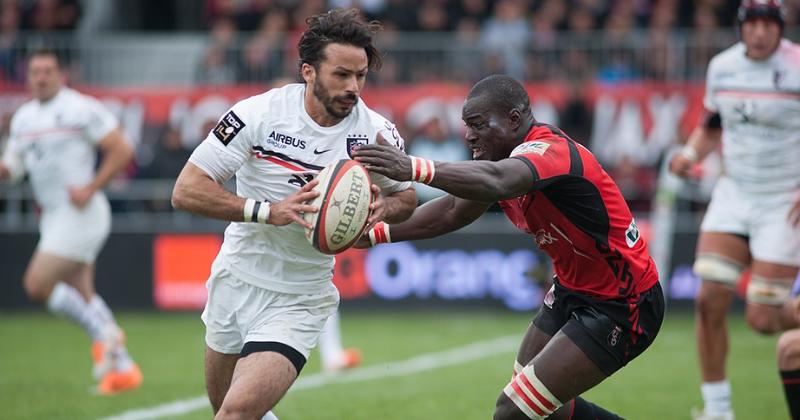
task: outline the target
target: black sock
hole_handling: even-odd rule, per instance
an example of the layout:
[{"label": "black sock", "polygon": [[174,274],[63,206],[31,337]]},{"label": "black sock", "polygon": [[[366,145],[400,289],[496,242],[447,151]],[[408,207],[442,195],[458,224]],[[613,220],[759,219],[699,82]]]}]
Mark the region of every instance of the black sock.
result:
[{"label": "black sock", "polygon": [[780,371],[785,394],[789,411],[792,419],[800,419],[800,370],[792,370],[790,371]]},{"label": "black sock", "polygon": [[585,400],[580,397],[576,397],[571,404],[573,404],[570,420],[622,420],[622,418],[600,407],[595,404]]}]

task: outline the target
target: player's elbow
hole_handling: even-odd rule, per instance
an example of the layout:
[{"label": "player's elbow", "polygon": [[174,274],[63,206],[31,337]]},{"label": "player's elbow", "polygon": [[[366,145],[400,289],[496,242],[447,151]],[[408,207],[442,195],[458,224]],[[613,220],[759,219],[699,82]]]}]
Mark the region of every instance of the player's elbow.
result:
[{"label": "player's elbow", "polygon": [[184,184],[179,179],[176,183],[173,189],[171,199],[171,203],[172,207],[176,210],[183,211],[189,211],[189,205],[188,190]]}]

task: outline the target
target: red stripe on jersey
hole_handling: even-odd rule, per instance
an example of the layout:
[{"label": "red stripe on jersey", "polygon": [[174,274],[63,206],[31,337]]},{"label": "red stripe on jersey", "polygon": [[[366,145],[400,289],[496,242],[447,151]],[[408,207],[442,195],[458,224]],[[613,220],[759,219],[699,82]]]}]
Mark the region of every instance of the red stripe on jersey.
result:
[{"label": "red stripe on jersey", "polygon": [[800,94],[796,93],[788,92],[756,92],[748,91],[726,90],[721,90],[716,93],[723,95],[732,96],[740,98],[757,98],[772,99],[781,98],[786,99],[795,100],[800,98]]},{"label": "red stripe on jersey", "polygon": [[546,398],[537,391],[530,382],[524,373],[523,375],[519,375],[520,380],[527,389],[530,390],[533,395],[541,402],[543,406],[549,410],[553,411],[556,407]]},{"label": "red stripe on jersey", "polygon": [[414,178],[417,180],[420,180],[421,172],[421,168],[420,161],[421,159],[415,157],[412,159],[415,159],[415,168],[416,166],[415,174]]},{"label": "red stripe on jersey", "polygon": [[515,381],[511,382],[512,387],[516,393],[526,404],[530,408],[540,416],[544,416],[547,414],[530,399]]},{"label": "red stripe on jersey", "polygon": [[55,134],[78,133],[82,132],[82,129],[79,127],[64,127],[60,128],[56,128],[37,131],[24,133],[18,135],[18,138],[25,139],[39,137],[46,135]]},{"label": "red stripe on jersey", "polygon": [[308,170],[292,164],[271,156],[265,156],[258,154],[255,155],[259,158],[271,162],[291,170],[301,172],[308,172]]},{"label": "red stripe on jersey", "polygon": [[790,379],[783,379],[782,383],[785,385],[795,385],[800,384],[800,378],[792,378]]}]

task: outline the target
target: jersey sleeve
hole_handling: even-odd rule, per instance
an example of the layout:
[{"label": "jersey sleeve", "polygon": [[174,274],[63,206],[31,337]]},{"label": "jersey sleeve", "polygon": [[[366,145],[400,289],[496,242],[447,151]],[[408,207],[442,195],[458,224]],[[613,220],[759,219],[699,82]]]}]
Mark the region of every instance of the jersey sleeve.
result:
[{"label": "jersey sleeve", "polygon": [[84,95],[84,102],[87,119],[85,129],[85,133],[92,143],[97,144],[115,129],[119,126],[119,121],[110,110],[98,100],[92,97]]},{"label": "jersey sleeve", "polygon": [[706,110],[712,113],[718,113],[718,107],[714,96],[715,88],[714,83],[716,70],[718,66],[717,64],[718,60],[714,57],[709,63],[706,76],[705,91],[703,101],[703,105]]},{"label": "jersey sleeve", "polygon": [[194,151],[188,160],[201,169],[218,182],[227,181],[244,163],[250,155],[255,136],[255,123],[248,114],[248,108],[246,103],[243,101],[236,104],[222,116],[218,123]]},{"label": "jersey sleeve", "polygon": [[532,189],[542,186],[548,180],[557,176],[570,174],[571,170],[571,158],[574,154],[576,159],[580,159],[578,155],[578,151],[570,152],[569,141],[559,141],[540,140],[536,141],[528,141],[517,146],[510,155],[510,158],[520,160],[526,164],[532,172],[534,181]]},{"label": "jersey sleeve", "polygon": [[[412,183],[407,181],[403,182],[396,181],[379,174],[371,174],[372,182],[376,185],[386,194],[390,194],[411,188]],[[384,120],[383,125],[379,127],[376,136],[380,135],[385,140],[392,145],[405,152],[405,147],[404,140],[397,129],[395,125],[387,120]]]}]

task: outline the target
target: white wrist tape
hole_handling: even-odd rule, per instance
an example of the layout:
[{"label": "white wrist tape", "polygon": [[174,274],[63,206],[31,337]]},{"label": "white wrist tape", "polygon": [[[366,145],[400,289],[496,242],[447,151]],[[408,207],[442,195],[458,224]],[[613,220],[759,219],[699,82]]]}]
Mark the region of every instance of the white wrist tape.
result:
[{"label": "white wrist tape", "polygon": [[263,224],[267,224],[270,212],[270,204],[266,202],[262,202],[247,198],[245,202],[243,213],[243,218],[244,222],[254,222]]},{"label": "white wrist tape", "polygon": [[374,246],[381,243],[391,243],[391,238],[389,229],[389,225],[383,222],[378,222],[368,233],[371,245]]},{"label": "white wrist tape", "polygon": [[685,158],[690,161],[695,163],[699,161],[699,155],[696,149],[693,147],[687,144],[681,149],[680,154]]},{"label": "white wrist tape", "polygon": [[435,166],[433,161],[413,156],[408,156],[411,160],[411,168],[412,172],[411,181],[419,182],[429,184],[433,180],[435,173]]}]

